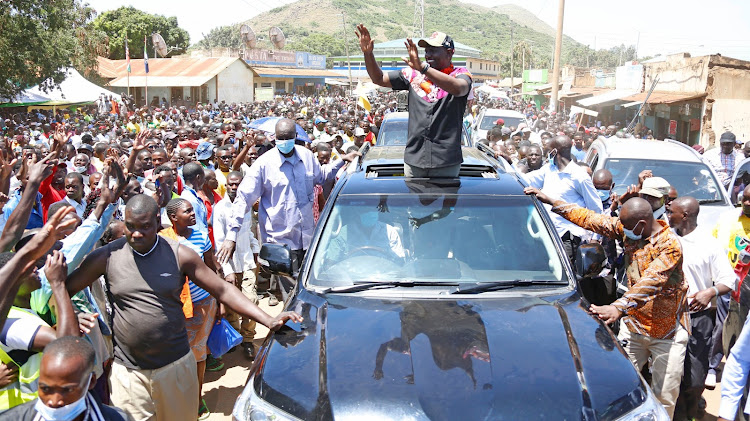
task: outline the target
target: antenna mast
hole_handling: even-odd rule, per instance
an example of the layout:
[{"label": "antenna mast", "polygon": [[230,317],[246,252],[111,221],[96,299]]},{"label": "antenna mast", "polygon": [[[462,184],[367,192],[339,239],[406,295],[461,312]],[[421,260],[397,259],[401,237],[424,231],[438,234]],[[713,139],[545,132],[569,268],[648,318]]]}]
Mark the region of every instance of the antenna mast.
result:
[{"label": "antenna mast", "polygon": [[424,0],[415,0],[415,8],[413,24],[413,37],[424,38]]}]

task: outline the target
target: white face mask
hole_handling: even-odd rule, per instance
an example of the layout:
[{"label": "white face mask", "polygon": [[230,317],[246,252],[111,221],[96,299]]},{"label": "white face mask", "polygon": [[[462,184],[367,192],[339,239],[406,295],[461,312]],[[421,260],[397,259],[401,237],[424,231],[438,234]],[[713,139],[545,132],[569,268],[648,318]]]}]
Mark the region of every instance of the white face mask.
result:
[{"label": "white face mask", "polygon": [[34,409],[40,414],[45,421],[72,421],[87,409],[86,398],[91,380],[91,376],[90,376],[84,388],[84,392],[80,399],[68,405],[58,408],[50,408],[43,403],[41,399],[37,399]]}]

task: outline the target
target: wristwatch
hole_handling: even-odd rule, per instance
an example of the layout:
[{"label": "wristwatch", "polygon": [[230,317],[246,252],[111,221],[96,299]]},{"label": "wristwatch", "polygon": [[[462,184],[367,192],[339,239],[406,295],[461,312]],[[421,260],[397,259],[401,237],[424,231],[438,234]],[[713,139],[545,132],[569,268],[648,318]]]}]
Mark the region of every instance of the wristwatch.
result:
[{"label": "wristwatch", "polygon": [[429,63],[425,62],[420,72],[420,73],[424,75],[428,70],[431,66],[430,67]]}]

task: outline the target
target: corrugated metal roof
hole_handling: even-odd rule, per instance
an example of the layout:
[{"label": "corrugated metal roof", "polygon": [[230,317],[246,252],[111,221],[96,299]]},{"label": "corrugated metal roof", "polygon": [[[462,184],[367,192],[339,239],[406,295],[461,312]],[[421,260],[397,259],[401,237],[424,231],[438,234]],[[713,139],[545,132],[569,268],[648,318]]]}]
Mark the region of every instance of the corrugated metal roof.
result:
[{"label": "corrugated metal roof", "polygon": [[294,68],[270,67],[266,67],[252,66],[253,70],[261,77],[276,77],[299,78],[345,78],[340,74],[329,70]]},{"label": "corrugated metal roof", "polygon": [[[647,102],[650,104],[668,104],[696,99],[706,96],[705,92],[701,93],[697,92],[693,93],[665,92],[660,92],[654,91],[649,97]],[[622,99],[626,101],[637,102],[642,102],[646,99],[647,91],[623,98]]]},{"label": "corrugated metal roof", "polygon": [[[240,61],[252,71],[249,65],[241,59],[234,57],[217,57],[213,58],[149,58],[148,86],[199,86],[211,79],[236,61]],[[108,84],[112,86],[123,87],[128,86],[127,60],[110,60],[99,56],[98,61],[99,67],[98,72],[102,77],[115,79]],[[146,86],[146,75],[143,59],[131,59],[130,87]]]},{"label": "corrugated metal roof", "polygon": [[[390,40],[385,42],[379,43],[375,43],[373,47],[376,49],[385,48],[401,48],[405,49],[406,38],[399,38],[401,39]],[[479,53],[482,51],[480,50],[458,42],[454,40],[454,46],[458,49],[463,49],[473,51]],[[413,38],[413,41],[416,45],[422,38]]]}]

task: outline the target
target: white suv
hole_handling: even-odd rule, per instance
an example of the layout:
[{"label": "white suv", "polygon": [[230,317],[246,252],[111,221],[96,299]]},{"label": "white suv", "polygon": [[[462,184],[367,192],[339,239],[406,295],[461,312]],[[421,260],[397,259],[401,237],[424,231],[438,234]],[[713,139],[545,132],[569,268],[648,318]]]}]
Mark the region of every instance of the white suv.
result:
[{"label": "white suv", "polygon": [[638,183],[638,174],[644,170],[651,170],[654,176],[665,178],[677,191],[679,196],[691,196],[698,200],[701,205],[698,221],[700,225],[706,228],[713,227],[722,213],[733,208],[726,192],[719,182],[714,171],[697,152],[688,145],[672,140],[659,141],[654,140],[623,139],[612,137],[597,140],[592,144],[586,155],[585,161],[595,171],[606,167],[612,174],[615,184],[614,193],[621,194],[631,185]]},{"label": "white suv", "polygon": [[524,114],[513,110],[499,109],[482,109],[475,120],[471,130],[472,134],[472,140],[475,144],[479,140],[486,138],[487,132],[494,126],[496,121],[501,118],[504,120],[504,127],[509,127],[513,126],[518,127],[519,123],[524,123],[529,126],[528,121]]}]

